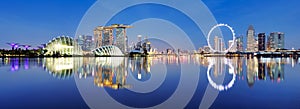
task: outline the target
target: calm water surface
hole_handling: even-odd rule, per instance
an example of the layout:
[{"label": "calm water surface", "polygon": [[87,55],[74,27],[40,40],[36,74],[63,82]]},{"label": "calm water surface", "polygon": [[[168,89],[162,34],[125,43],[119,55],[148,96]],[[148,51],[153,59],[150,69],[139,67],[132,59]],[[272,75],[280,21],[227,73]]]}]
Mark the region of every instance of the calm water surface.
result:
[{"label": "calm water surface", "polygon": [[204,57],[192,55],[190,56],[172,56],[142,57],[131,58],[119,57],[75,58],[2,58],[0,66],[0,108],[129,108],[228,108],[295,108],[300,108],[300,68],[298,59],[288,58],[240,58]]}]

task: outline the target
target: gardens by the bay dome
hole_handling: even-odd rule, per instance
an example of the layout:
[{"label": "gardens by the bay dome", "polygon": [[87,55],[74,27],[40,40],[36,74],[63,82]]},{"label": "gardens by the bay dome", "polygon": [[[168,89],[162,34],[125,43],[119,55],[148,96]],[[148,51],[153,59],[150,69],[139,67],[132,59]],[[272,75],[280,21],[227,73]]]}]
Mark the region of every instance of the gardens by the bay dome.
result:
[{"label": "gardens by the bay dome", "polygon": [[45,55],[52,55],[50,56],[57,55],[73,55],[74,49],[74,41],[72,37],[66,36],[59,36],[55,38],[54,38],[47,43],[46,44],[44,49],[45,51]]}]

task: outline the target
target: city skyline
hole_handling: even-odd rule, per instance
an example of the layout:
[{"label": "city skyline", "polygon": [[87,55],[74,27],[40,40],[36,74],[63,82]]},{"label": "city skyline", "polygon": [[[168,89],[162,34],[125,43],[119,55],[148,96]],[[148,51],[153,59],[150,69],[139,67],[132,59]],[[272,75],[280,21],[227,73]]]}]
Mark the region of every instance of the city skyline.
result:
[{"label": "city skyline", "polygon": [[[88,9],[96,0],[75,1],[54,1],[40,2],[36,0],[32,0],[28,1],[6,1],[1,5],[3,13],[3,17],[0,19],[2,31],[0,34],[1,39],[0,44],[0,48],[10,49],[10,47],[5,43],[12,42],[24,44],[29,44],[35,47],[46,42],[54,37],[64,35],[74,37],[76,30],[81,18]],[[299,2],[295,0],[287,2],[281,1],[259,1],[257,0],[244,2],[240,1],[215,1],[203,0],[203,1],[214,15],[218,23],[226,23],[231,25],[235,30],[238,36],[241,35],[246,36],[246,30],[250,24],[255,27],[256,33],[267,32],[284,32],[286,37],[286,48],[299,48],[300,45],[296,42],[297,36],[297,21],[299,10],[297,6]],[[195,44],[196,48],[206,45],[206,42],[201,40],[203,36],[190,36],[191,38],[201,43]],[[262,5],[270,7],[268,8],[254,8]],[[285,8],[277,8],[276,5],[281,5]],[[230,34],[224,33],[225,38],[231,35]],[[252,5],[250,9],[246,8],[247,5]],[[280,15],[280,16],[272,18],[276,15]],[[137,36],[129,36],[133,38]],[[11,5],[14,7],[7,7]],[[21,11],[17,10],[24,9]],[[93,35],[89,33],[88,35]],[[129,35],[133,33],[128,33]],[[264,20],[269,19],[271,20]]]},{"label": "city skyline", "polygon": [[0,108],[68,108],[149,108],[180,108],[203,109],[260,108],[264,109],[273,108],[287,109],[300,108],[299,90],[300,46],[298,34],[298,29],[300,14],[300,0],[176,0],[56,0],[6,0],[0,2],[0,77],[1,91]]}]

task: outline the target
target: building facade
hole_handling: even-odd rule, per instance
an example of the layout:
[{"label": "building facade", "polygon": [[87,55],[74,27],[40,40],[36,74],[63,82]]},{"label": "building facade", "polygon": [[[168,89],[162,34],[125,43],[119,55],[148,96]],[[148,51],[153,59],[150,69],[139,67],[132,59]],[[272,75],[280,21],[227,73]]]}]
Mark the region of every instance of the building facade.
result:
[{"label": "building facade", "polygon": [[103,31],[102,31],[104,27],[103,26],[99,26],[95,28],[97,29],[94,30],[94,33],[95,45],[96,43],[95,47],[98,48],[102,46],[103,35]]},{"label": "building facade", "polygon": [[284,49],[285,46],[284,33],[278,32],[274,32],[270,33],[270,34],[268,38],[267,46],[267,50],[269,50],[273,51],[279,49]]},{"label": "building facade", "polygon": [[95,49],[95,45],[93,36],[84,35],[80,35],[76,40],[78,45],[80,46],[83,51],[89,52],[94,49]]},{"label": "building facade", "polygon": [[128,48],[129,50],[128,45],[128,38],[126,34],[126,28],[131,28],[130,26],[122,25],[114,24],[116,25],[111,25],[115,28],[116,32],[116,46],[120,48],[120,49],[123,53],[127,53],[129,51]]},{"label": "building facade", "polygon": [[250,25],[247,31],[247,47],[246,51],[250,52],[254,52],[258,50],[255,49],[257,49],[257,45],[255,37],[255,31],[253,26],[251,25]]},{"label": "building facade", "polygon": [[265,43],[266,41],[265,40],[266,38],[265,33],[259,33],[258,36],[258,50],[261,51],[265,51],[266,50],[265,46],[266,44]]},{"label": "building facade", "polygon": [[229,40],[228,43],[229,48],[232,44],[234,45],[230,48],[232,49],[229,49],[229,52],[236,52],[237,51],[236,47],[237,49],[236,40]]},{"label": "building facade", "polygon": [[102,46],[106,46],[113,45],[113,38],[114,40],[113,33],[113,29],[109,28],[104,28],[103,33],[103,37]]},{"label": "building facade", "polygon": [[220,52],[224,51],[225,47],[224,49],[225,46],[224,45],[223,38],[221,38],[217,36],[215,36],[214,39],[214,47],[215,51],[213,52]]},{"label": "building facade", "polygon": [[126,52],[127,51],[126,36],[125,28],[119,28],[119,27],[115,29],[116,31],[116,40],[115,45],[119,48],[121,48],[119,49],[123,52]]},{"label": "building facade", "polygon": [[237,37],[236,40],[237,51],[239,52],[243,52],[244,51],[243,42],[243,36],[239,36],[241,37]]}]

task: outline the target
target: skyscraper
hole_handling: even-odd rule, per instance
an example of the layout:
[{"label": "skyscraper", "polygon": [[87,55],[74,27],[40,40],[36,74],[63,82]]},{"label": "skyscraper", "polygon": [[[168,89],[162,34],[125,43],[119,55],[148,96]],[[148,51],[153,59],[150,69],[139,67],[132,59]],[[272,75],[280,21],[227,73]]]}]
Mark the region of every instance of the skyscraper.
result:
[{"label": "skyscraper", "polygon": [[236,52],[237,44],[236,46],[236,41],[232,40],[229,40],[228,43],[228,47],[229,47],[233,44],[232,48],[228,50],[230,51],[228,52]]},{"label": "skyscraper", "polygon": [[258,49],[259,51],[263,51],[266,50],[265,47],[265,40],[266,36],[265,38],[265,33],[259,33],[258,36]]},{"label": "skyscraper", "polygon": [[145,42],[144,43],[146,44],[145,48],[149,54],[150,50],[151,52],[151,42],[149,41],[147,35],[145,38]]},{"label": "skyscraper", "polygon": [[127,53],[128,51],[128,41],[126,33],[126,28],[131,28],[132,26],[121,24],[114,24],[109,27],[116,29],[115,30],[116,40],[115,44],[123,53]]},{"label": "skyscraper", "polygon": [[113,45],[113,29],[111,28],[104,28],[103,35],[103,41],[102,42],[103,46],[112,45]]},{"label": "skyscraper", "polygon": [[225,48],[224,43],[223,39],[218,37],[219,36],[215,36],[214,39],[214,48],[216,51],[214,52],[221,52],[225,49],[224,46]]},{"label": "skyscraper", "polygon": [[245,51],[251,52],[255,52],[256,50],[255,49],[257,48],[257,44],[255,38],[255,31],[253,26],[251,25],[250,25],[247,31],[247,50]]},{"label": "skyscraper", "polygon": [[239,36],[241,37],[237,37],[236,40],[237,51],[242,52],[243,52],[243,36]]},{"label": "skyscraper", "polygon": [[214,41],[214,47],[215,51],[213,52],[221,52],[225,50],[225,44],[223,40],[224,39],[217,36],[215,36]]},{"label": "skyscraper", "polygon": [[220,52],[224,51],[226,48],[225,47],[225,43],[223,39],[224,38],[219,38],[220,46]]},{"label": "skyscraper", "polygon": [[214,49],[217,51],[221,50],[220,49],[220,41],[218,37],[219,36],[215,36],[214,41]]},{"label": "skyscraper", "polygon": [[284,40],[285,42],[284,37],[284,33],[278,32],[274,32],[270,33],[270,36],[268,36],[267,47],[268,51],[269,50],[284,49],[284,44],[285,46]]},{"label": "skyscraper", "polygon": [[80,45],[82,50],[85,51],[90,51],[95,48],[94,45],[94,41],[93,36],[84,35],[80,35],[77,40],[78,44],[79,45]]},{"label": "skyscraper", "polygon": [[96,47],[97,48],[98,48],[102,46],[103,34],[103,29],[104,27],[103,26],[99,26],[95,28],[97,29],[94,30],[94,36]]},{"label": "skyscraper", "polygon": [[116,46],[124,53],[128,52],[127,51],[127,46],[126,42],[128,41],[126,41],[127,37],[126,39],[126,33],[125,28],[121,27],[117,27],[116,30]]},{"label": "skyscraper", "polygon": [[139,43],[140,42],[142,41],[142,35],[138,35],[137,38]]},{"label": "skyscraper", "polygon": [[138,48],[138,49],[142,48],[142,35],[137,35],[137,39],[136,48]]}]

